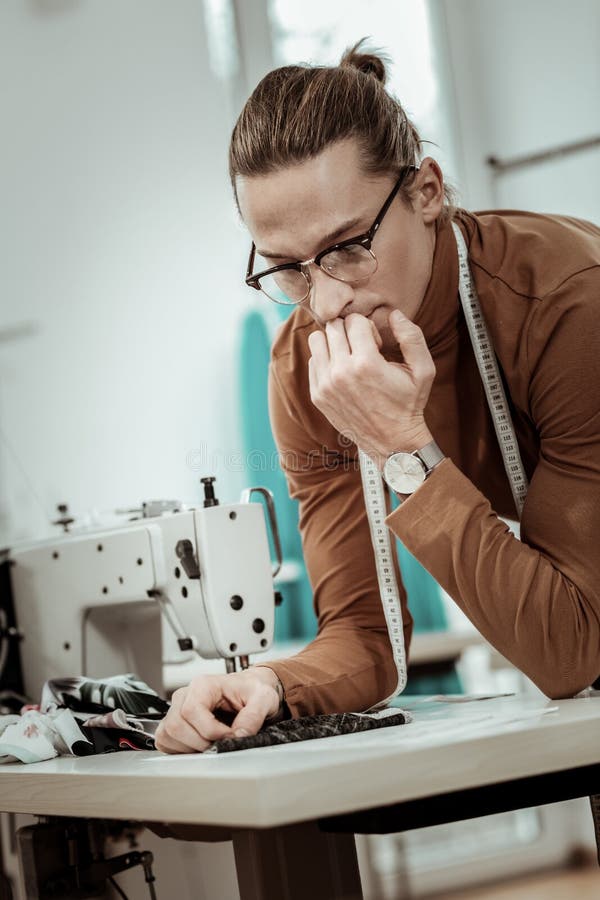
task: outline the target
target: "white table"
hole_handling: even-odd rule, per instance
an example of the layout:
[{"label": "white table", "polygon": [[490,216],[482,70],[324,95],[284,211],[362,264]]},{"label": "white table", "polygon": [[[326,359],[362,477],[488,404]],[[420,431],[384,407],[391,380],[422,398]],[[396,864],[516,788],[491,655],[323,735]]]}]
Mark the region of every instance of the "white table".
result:
[{"label": "white table", "polygon": [[134,752],[82,758],[62,758],[29,766],[16,764],[0,767],[0,808],[5,811],[61,816],[132,819],[160,823],[179,823],[175,834],[201,840],[233,839],[241,900],[278,900],[282,897],[351,900],[361,895],[353,832],[393,831],[600,793],[600,696],[554,702],[522,697],[499,698],[462,703],[434,703],[405,697],[405,708],[414,709],[413,723],[364,733],[220,755],[164,756],[156,753]]}]

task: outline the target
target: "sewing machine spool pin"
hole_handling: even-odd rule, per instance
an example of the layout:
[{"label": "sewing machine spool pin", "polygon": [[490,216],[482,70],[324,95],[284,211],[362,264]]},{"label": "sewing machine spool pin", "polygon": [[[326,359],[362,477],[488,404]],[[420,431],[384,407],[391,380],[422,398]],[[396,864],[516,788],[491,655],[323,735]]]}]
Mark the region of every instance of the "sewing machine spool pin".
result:
[{"label": "sewing machine spool pin", "polygon": [[214,476],[200,478],[204,488],[204,497],[203,506],[206,508],[219,505],[219,502],[215,495],[213,485],[216,479]]},{"label": "sewing machine spool pin", "polygon": [[57,505],[57,510],[60,515],[57,519],[52,522],[53,525],[62,526],[64,533],[69,533],[70,525],[74,523],[75,519],[69,514],[68,504],[62,503]]}]

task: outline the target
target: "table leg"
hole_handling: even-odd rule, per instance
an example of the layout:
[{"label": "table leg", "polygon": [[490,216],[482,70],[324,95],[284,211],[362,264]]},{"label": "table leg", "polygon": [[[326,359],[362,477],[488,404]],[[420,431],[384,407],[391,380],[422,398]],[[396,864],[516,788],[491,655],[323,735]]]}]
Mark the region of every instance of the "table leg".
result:
[{"label": "table leg", "polygon": [[340,900],[363,900],[354,835],[321,832],[316,822],[306,822],[275,828],[234,830],[232,836],[240,896],[240,900]]}]

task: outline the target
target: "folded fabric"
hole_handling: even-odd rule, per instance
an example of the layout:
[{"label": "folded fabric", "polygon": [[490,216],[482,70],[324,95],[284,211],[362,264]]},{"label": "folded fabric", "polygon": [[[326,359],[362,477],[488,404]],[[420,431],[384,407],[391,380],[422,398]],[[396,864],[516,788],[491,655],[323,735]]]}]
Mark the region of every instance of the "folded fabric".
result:
[{"label": "folded fabric", "polygon": [[75,714],[77,719],[84,724],[86,728],[108,728],[115,729],[132,730],[145,736],[154,738],[160,719],[149,719],[127,715],[123,709],[116,709],[110,712],[98,714],[94,713],[89,714],[81,712]]},{"label": "folded fabric", "polygon": [[0,718],[0,763],[19,761],[25,763],[30,763],[50,759],[60,755],[86,755],[94,752],[93,745],[82,732],[78,724],[69,710],[57,710],[47,713],[43,713],[29,709],[20,716],[9,715]]},{"label": "folded fabric", "polygon": [[309,740],[406,724],[412,720],[410,713],[396,708],[386,708],[374,713],[347,713],[325,714],[282,721],[269,725],[255,735],[235,738],[224,738],[212,744],[204,753],[222,753],[280,744]]},{"label": "folded fabric", "polygon": [[73,714],[81,724],[82,730],[93,744],[95,753],[103,753],[126,749],[143,750],[155,750],[155,744],[154,736],[163,714],[151,719],[127,715],[123,709],[116,709],[110,712],[101,714],[77,712]]},{"label": "folded fabric", "polygon": [[12,715],[0,716],[0,763],[17,762],[31,763],[53,758],[60,755],[86,755],[124,750],[151,750],[155,748],[154,736],[159,723],[169,708],[169,703],[160,697],[133,673],[101,679],[71,677],[50,680],[44,684],[40,706],[23,706],[20,716]]}]

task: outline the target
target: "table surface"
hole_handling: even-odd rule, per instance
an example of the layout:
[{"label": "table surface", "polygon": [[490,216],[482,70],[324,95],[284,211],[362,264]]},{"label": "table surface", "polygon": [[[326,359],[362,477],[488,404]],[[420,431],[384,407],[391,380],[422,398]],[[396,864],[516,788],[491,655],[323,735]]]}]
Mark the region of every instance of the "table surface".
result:
[{"label": "table surface", "polygon": [[30,765],[12,763],[0,767],[0,810],[85,817],[126,818],[239,827],[270,827],[556,771],[600,763],[600,695],[589,696],[555,702],[523,696],[499,697],[458,703],[402,697],[403,708],[412,710],[414,720],[409,724],[356,734],[223,754],[165,755],[154,752],[125,752],[89,757],[65,757]]}]

